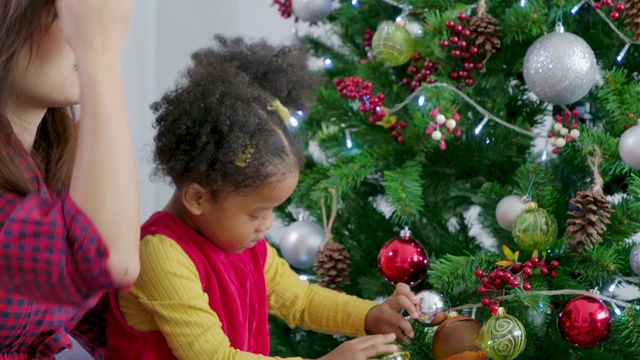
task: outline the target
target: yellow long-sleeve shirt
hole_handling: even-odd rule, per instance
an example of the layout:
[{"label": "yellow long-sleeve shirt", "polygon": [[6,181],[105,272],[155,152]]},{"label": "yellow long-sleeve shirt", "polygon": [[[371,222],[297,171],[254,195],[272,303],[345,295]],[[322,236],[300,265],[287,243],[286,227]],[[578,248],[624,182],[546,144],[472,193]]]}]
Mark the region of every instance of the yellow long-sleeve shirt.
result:
[{"label": "yellow long-sleeve shirt", "polygon": [[[230,347],[230,343],[223,331],[217,315],[209,306],[208,295],[203,292],[197,269],[189,257],[176,242],[162,235],[149,235],[142,240],[140,245],[141,267],[140,275],[130,292],[119,294],[118,301],[121,312],[129,325],[140,332],[161,331],[173,353],[179,360],[201,360],[205,359],[238,360],[279,359],[240,351]],[[364,335],[365,316],[377,303],[336,292],[300,280],[298,276],[272,247],[268,246],[264,275],[266,280],[269,312],[283,319],[291,327],[296,326],[325,333],[352,336]]]}]

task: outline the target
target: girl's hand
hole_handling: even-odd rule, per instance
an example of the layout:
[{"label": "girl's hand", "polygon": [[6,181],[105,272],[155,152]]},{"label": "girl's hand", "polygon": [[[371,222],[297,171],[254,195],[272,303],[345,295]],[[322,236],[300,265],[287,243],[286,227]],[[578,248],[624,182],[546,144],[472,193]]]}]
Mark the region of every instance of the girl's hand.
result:
[{"label": "girl's hand", "polygon": [[365,329],[370,332],[379,334],[382,333],[394,333],[398,339],[405,342],[414,336],[414,332],[410,323],[401,314],[404,309],[413,319],[420,317],[420,302],[407,284],[399,283],[394,292],[384,303],[375,307],[370,310],[365,319]]},{"label": "girl's hand", "polygon": [[328,354],[317,360],[343,360],[347,359],[352,360],[366,360],[376,355],[397,352],[397,346],[391,343],[395,340],[395,334],[388,334],[384,335],[373,335],[361,337],[345,342]]},{"label": "girl's hand", "polygon": [[84,63],[92,64],[92,61],[102,60],[113,61],[120,61],[124,41],[130,19],[132,0],[56,0],[57,20],[65,39],[75,54],[78,67],[81,70]]}]

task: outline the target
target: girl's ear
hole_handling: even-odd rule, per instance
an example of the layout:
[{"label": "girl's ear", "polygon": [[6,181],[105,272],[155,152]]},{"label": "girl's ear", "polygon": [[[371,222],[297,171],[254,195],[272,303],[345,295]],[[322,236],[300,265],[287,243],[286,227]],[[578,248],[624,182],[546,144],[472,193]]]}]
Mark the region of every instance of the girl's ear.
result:
[{"label": "girl's ear", "polygon": [[181,191],[181,200],[184,206],[188,211],[194,215],[201,215],[203,209],[203,205],[205,201],[208,197],[208,191],[200,185],[195,183],[191,183],[191,184],[184,186]]}]

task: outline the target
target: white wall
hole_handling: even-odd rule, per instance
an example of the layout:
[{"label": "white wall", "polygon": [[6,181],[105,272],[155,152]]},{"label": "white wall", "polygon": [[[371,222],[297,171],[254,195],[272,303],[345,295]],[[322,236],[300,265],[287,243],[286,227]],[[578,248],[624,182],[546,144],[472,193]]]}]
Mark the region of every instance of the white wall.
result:
[{"label": "white wall", "polygon": [[125,51],[124,70],[126,92],[133,138],[137,159],[140,184],[142,219],[146,220],[152,213],[162,208],[173,191],[169,186],[158,181],[151,181],[150,177],[153,166],[150,156],[153,131],[151,126],[153,118],[148,106],[154,101],[160,98],[163,93],[172,86],[179,72],[188,64],[190,53],[199,48],[208,45],[213,34],[243,35],[253,38],[263,37],[274,43],[281,43],[291,40],[294,21],[281,18],[276,8],[270,7],[270,0],[136,0],[131,27]]}]

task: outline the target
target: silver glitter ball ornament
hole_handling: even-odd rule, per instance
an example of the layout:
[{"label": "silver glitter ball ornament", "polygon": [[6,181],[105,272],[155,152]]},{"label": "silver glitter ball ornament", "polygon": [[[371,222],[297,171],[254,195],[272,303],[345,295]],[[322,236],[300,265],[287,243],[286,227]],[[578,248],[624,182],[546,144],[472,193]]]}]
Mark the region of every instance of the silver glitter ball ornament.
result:
[{"label": "silver glitter ball ornament", "polygon": [[630,254],[630,264],[633,271],[638,275],[640,275],[640,243],[639,243],[635,245]]},{"label": "silver glitter ball ornament", "polygon": [[311,267],[316,259],[316,255],[325,238],[325,232],[323,228],[315,222],[307,221],[296,221],[286,228],[280,244],[280,248],[283,258],[291,265],[299,269],[307,269]]},{"label": "silver glitter ball ornament", "polygon": [[524,80],[529,89],[542,101],[561,105],[570,104],[584,97],[591,89],[599,77],[599,69],[593,51],[583,39],[576,35],[564,32],[562,25],[558,23],[554,32],[544,35],[533,43],[527,51],[524,59],[523,70]]},{"label": "silver glitter ball ornament", "polygon": [[619,146],[619,153],[622,160],[626,165],[634,169],[640,170],[640,125],[637,125],[630,128],[623,133],[620,139]]},{"label": "silver glitter ball ornament", "polygon": [[303,21],[313,23],[321,21],[328,17],[332,9],[332,0],[292,0],[291,5],[294,15]]},{"label": "silver glitter ball ornament", "polygon": [[431,290],[424,290],[417,293],[416,296],[419,300],[420,313],[418,319],[421,322],[427,324],[431,324],[433,320],[437,318],[438,315],[447,311],[448,307],[445,300],[442,295],[435,291]]}]

